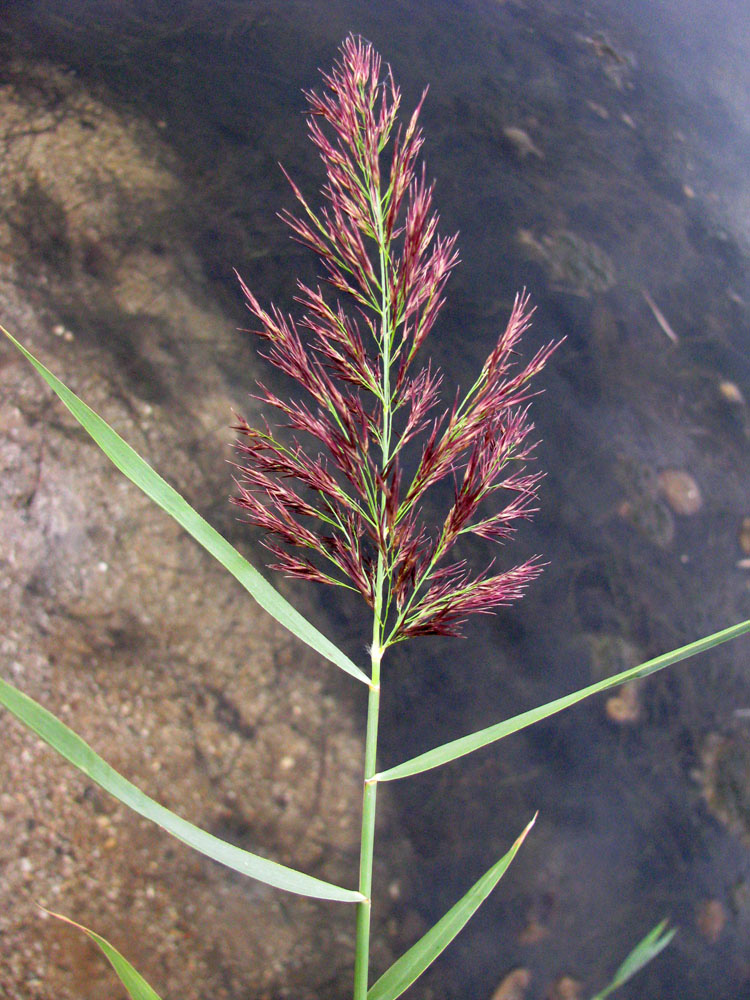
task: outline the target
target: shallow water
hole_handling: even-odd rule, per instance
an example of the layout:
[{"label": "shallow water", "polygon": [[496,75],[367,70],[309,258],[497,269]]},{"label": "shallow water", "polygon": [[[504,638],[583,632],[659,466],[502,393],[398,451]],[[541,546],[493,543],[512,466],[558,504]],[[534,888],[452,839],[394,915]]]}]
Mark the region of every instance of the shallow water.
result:
[{"label": "shallow water", "polygon": [[[208,292],[241,313],[231,266],[268,300],[290,301],[293,274],[310,275],[310,264],[290,244],[272,212],[289,201],[278,160],[310,191],[320,174],[304,138],[299,90],[313,84],[347,31],[362,31],[392,64],[410,107],[428,81],[425,151],[445,231],[460,230],[461,262],[431,348],[451,382],[466,384],[493,344],[518,287],[529,287],[538,310],[525,349],[566,336],[543,378],[546,393],[535,402],[540,465],[548,471],[537,521],[520,531],[513,558],[541,551],[550,566],[521,605],[471,627],[467,641],[425,641],[395,653],[385,675],[382,759],[386,765],[544,701],[617,669],[749,616],[748,578],[738,537],[748,502],[748,353],[750,209],[745,178],[750,129],[749,34],[741,3],[671,0],[660,3],[473,2],[328,3],[322,25],[317,3],[253,4],[223,0],[145,5],[125,13],[116,5],[40,1],[10,4],[2,29],[5,47],[58,60],[161,129],[196,200],[185,208]],[[601,698],[446,769],[390,787],[403,823],[421,858],[424,893],[416,908],[429,925],[503,849],[537,808],[540,821],[506,881],[440,962],[412,991],[414,997],[489,997],[504,971],[522,965],[534,971],[529,997],[542,997],[553,979],[571,974],[594,993],[636,940],[664,915],[681,928],[673,945],[623,996],[744,998],[750,983],[750,857],[742,841],[707,810],[697,777],[709,733],[731,737],[748,723],[734,711],[748,705],[747,644],[741,641],[639,686],[634,722],[612,722]],[[135,331],[117,329],[112,352],[140,395],[180,398],[180,384],[162,385],[141,360]],[[664,470],[686,471],[699,486],[703,503],[695,514],[676,513],[665,495]],[[369,630],[359,611],[350,607],[329,629],[359,651]],[[237,354],[221,358],[229,387],[245,387],[252,346],[238,340]],[[719,901],[727,923],[713,943],[699,917],[707,903]]]}]

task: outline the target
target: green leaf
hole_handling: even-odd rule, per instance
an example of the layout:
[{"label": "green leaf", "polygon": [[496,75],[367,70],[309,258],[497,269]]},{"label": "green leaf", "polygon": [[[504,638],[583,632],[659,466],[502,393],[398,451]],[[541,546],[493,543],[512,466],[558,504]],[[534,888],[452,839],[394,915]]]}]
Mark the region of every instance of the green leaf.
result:
[{"label": "green leaf", "polygon": [[67,917],[41,907],[44,912],[81,930],[99,947],[111,964],[133,1000],[160,1000],[159,996],[148,983],[122,955],[105,939],[91,930]]},{"label": "green leaf", "polygon": [[368,991],[366,1000],[395,1000],[420,976],[458,934],[495,887],[513,860],[520,847],[536,820],[535,815],[507,853],[475,883],[473,887],[421,939],[389,968]]},{"label": "green leaf", "polygon": [[618,988],[623,985],[668,946],[676,932],[676,928],[666,931],[667,921],[663,920],[651,930],[627,957],[618,969],[611,983],[591,1000],[603,1000]]},{"label": "green leaf", "polygon": [[154,822],[175,837],[206,856],[242,874],[286,891],[315,898],[345,902],[359,902],[364,899],[360,892],[342,888],[296,871],[236,847],[181,818],[149,797],[100,758],[85,741],[47,710],[0,677],[0,703],[49,745],[97,784],[137,813]]},{"label": "green leaf", "polygon": [[373,780],[386,781],[399,779],[423,772],[451,761],[499,740],[564,710],[593,695],[623,683],[648,676],[670,665],[740,636],[750,631],[750,621],[745,621],[662,655],[608,678],[495,725],[450,742],[375,775]]},{"label": "green leaf", "polygon": [[99,416],[70,390],[1,325],[0,329],[36,369],[55,393],[116,467],[151,499],[177,521],[187,532],[228,570],[265,610],[297,637],[349,674],[369,685],[369,678],[351,660],[290,605],[237,550],[210,525]]}]

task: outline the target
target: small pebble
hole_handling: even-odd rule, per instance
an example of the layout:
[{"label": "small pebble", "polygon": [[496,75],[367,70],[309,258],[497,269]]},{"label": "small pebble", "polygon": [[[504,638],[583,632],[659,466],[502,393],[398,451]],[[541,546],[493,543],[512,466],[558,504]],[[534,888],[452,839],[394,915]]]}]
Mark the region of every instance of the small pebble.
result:
[{"label": "small pebble", "polygon": [[73,341],[74,337],[73,333],[61,324],[56,324],[52,329],[53,335],[60,337],[67,342]]},{"label": "small pebble", "polygon": [[581,1000],[581,983],[569,976],[563,976],[552,985],[547,995],[547,1000]]},{"label": "small pebble", "polygon": [[686,516],[694,515],[701,509],[703,502],[700,489],[694,478],[688,473],[682,470],[674,469],[664,469],[658,475],[658,485],[663,495],[673,512],[679,515]]},{"label": "small pebble", "polygon": [[524,1000],[531,978],[529,971],[524,968],[517,968],[504,977],[492,995],[491,1000]]},{"label": "small pebble", "polygon": [[719,384],[719,390],[722,397],[725,401],[733,405],[744,405],[745,401],[742,392],[736,384],[727,380],[722,380]]},{"label": "small pebble", "polygon": [[750,556],[750,517],[744,517],[742,520],[738,539],[741,551],[747,556]]},{"label": "small pebble", "polygon": [[511,126],[503,128],[503,134],[507,140],[511,143],[522,158],[532,155],[543,160],[544,154],[535,144],[527,132],[519,127]]},{"label": "small pebble", "polygon": [[724,929],[727,919],[727,915],[723,905],[718,899],[702,901],[698,909],[696,921],[698,929],[704,938],[711,944],[716,944]]},{"label": "small pebble", "polygon": [[610,117],[608,110],[603,105],[587,99],[586,103],[589,109],[590,110],[601,119],[606,120]]},{"label": "small pebble", "polygon": [[732,888],[731,897],[733,910],[739,913],[750,909],[750,883],[744,879],[740,879]]},{"label": "small pebble", "polygon": [[609,720],[617,724],[632,724],[639,720],[641,712],[637,687],[633,682],[622,685],[617,694],[607,699],[605,706],[606,714]]},{"label": "small pebble", "polygon": [[520,933],[517,939],[519,944],[524,945],[533,945],[538,943],[549,935],[549,929],[536,919],[532,917],[526,926]]}]

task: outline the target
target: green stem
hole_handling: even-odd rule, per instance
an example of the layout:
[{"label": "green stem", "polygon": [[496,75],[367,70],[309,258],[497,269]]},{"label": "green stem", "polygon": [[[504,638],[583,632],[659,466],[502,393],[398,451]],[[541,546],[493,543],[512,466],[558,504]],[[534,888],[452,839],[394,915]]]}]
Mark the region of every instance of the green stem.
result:
[{"label": "green stem", "polygon": [[[382,552],[378,554],[371,654],[371,680],[368,701],[360,857],[359,890],[366,899],[357,905],[354,987],[354,1000],[366,1000],[368,986],[370,929],[372,902],[372,875],[376,810],[377,782],[372,780],[377,771],[377,744],[380,698],[380,669],[383,652],[383,594],[385,575],[385,560]],[[383,465],[387,463],[387,443],[383,449]],[[384,411],[384,427],[387,427],[387,418]]]},{"label": "green stem", "polygon": [[[370,931],[372,903],[372,875],[376,810],[377,782],[372,780],[377,771],[377,746],[380,694],[380,669],[383,652],[384,587],[386,579],[386,559],[382,549],[378,555],[374,602],[373,633],[371,653],[372,671],[368,703],[360,858],[359,890],[366,899],[357,905],[354,986],[354,1000],[366,1000],[368,987]],[[381,435],[382,469],[386,468],[389,460],[392,416],[391,410],[390,377],[392,334],[388,289],[388,259],[384,238],[382,213],[379,198],[371,200],[376,240],[378,244],[381,279],[381,309],[382,395],[383,406]],[[384,516],[385,498],[382,494],[379,498],[380,518]]]},{"label": "green stem", "polygon": [[354,985],[354,1000],[366,1000],[368,985],[370,925],[371,919],[372,874],[376,809],[377,782],[371,780],[377,771],[377,740],[380,696],[380,625],[376,616],[374,632],[378,634],[372,650],[372,682],[369,694],[365,762],[359,880],[359,891],[367,898],[357,906]]}]

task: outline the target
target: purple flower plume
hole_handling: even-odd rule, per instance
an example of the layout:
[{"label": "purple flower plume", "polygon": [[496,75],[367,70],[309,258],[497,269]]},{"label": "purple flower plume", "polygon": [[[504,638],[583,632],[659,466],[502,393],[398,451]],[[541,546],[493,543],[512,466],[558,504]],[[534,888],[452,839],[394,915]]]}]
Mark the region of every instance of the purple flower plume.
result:
[{"label": "purple flower plume", "polygon": [[[507,325],[466,397],[441,412],[439,403],[442,375],[428,363],[419,367],[415,358],[443,307],[445,283],[458,260],[454,238],[438,236],[432,186],[416,163],[424,139],[417,120],[425,94],[405,127],[396,121],[402,95],[368,42],[349,36],[331,73],[323,74],[324,92],[307,92],[309,134],[326,168],[322,208],[316,212],[289,178],[300,212],[281,214],[296,239],[319,256],[331,293],[297,282],[298,319],[264,307],[240,278],[256,334],[266,342],[265,356],[304,390],[302,401],[281,399],[261,384],[260,396],[290,432],[282,444],[268,425],[260,431],[239,420],[237,497],[232,498],[263,531],[276,568],[288,575],[354,589],[375,609],[389,644],[412,636],[432,634],[458,635],[466,616],[515,601],[542,568],[536,558],[499,572],[472,573],[463,562],[446,558],[461,535],[473,534],[500,543],[511,537],[518,521],[534,513],[540,476],[526,469],[534,447],[528,413],[532,377],[542,369],[555,345],[546,345],[524,366],[517,365],[515,349],[532,316],[527,294],[518,295]],[[421,521],[421,502],[427,490],[447,477],[454,479],[454,498],[441,526],[428,526]]]}]

